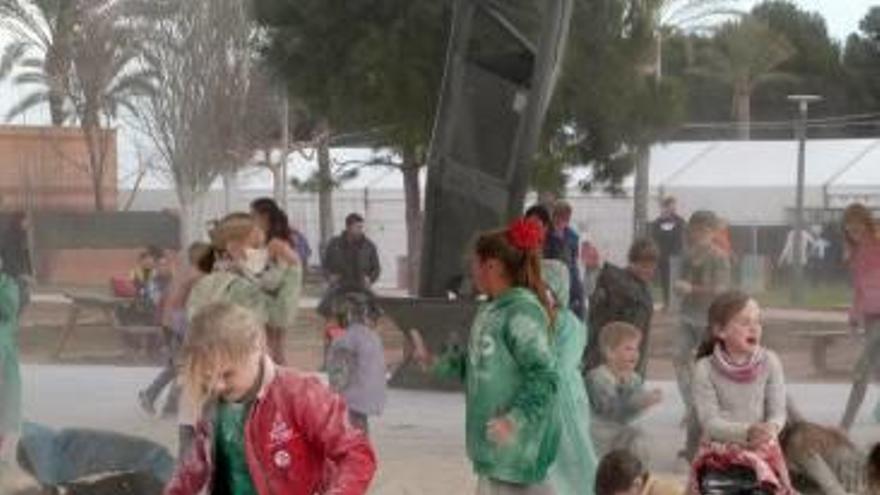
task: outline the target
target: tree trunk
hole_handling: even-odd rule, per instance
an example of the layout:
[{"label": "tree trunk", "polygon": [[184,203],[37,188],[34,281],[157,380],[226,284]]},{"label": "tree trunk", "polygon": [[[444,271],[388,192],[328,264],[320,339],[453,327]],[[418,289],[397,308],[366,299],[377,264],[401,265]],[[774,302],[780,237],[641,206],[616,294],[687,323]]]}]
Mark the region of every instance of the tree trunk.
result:
[{"label": "tree trunk", "polygon": [[745,85],[739,84],[734,89],[734,99],[733,103],[734,109],[734,117],[737,124],[737,139],[742,140],[750,140],[750,100],[751,94],[749,88]]},{"label": "tree trunk", "polygon": [[50,78],[50,85],[48,97],[49,103],[50,118],[53,126],[58,127],[63,126],[65,119],[63,108],[64,104],[64,96],[57,88],[57,83],[52,83]]},{"label": "tree trunk", "polygon": [[332,237],[335,230],[334,223],[332,199],[333,184],[331,166],[329,143],[328,138],[323,138],[319,140],[317,153],[318,163],[318,184],[319,208],[320,245],[322,249],[329,241]]},{"label": "tree trunk", "polygon": [[180,239],[181,245],[185,248],[195,242],[206,238],[207,234],[205,218],[205,211],[204,194],[190,189],[184,186],[177,185],[177,193],[180,210]]},{"label": "tree trunk", "polygon": [[640,145],[636,151],[636,160],[633,211],[633,239],[645,236],[648,222],[648,203],[650,199],[650,147],[647,145]]},{"label": "tree trunk", "polygon": [[224,191],[224,210],[225,214],[231,213],[233,206],[233,192],[235,189],[235,181],[236,177],[234,172],[227,172],[222,175],[222,179]]},{"label": "tree trunk", "polygon": [[[277,171],[273,169],[274,191],[273,189],[274,198],[279,205],[286,210],[287,206],[287,164],[290,154],[290,122],[289,115],[290,109],[288,92],[286,87],[282,87],[281,92],[281,101],[282,105],[281,114],[281,131],[282,133],[280,146],[281,150]],[[267,160],[270,158],[267,154]]]},{"label": "tree trunk", "polygon": [[92,184],[95,207],[96,211],[105,211],[103,184],[104,172],[104,164],[106,153],[106,136],[102,135],[102,132],[99,126],[93,118],[84,118],[82,126],[82,131],[86,141],[89,164],[89,173]]},{"label": "tree trunk", "polygon": [[179,227],[180,231],[179,233],[181,245],[184,249],[191,245],[197,238],[194,233],[194,227],[195,223],[193,218],[194,214],[194,194],[189,191],[179,191],[178,196],[180,211],[179,220],[180,222]]},{"label": "tree trunk", "polygon": [[413,150],[403,149],[403,165],[402,169],[405,201],[405,219],[407,230],[407,266],[409,271],[408,284],[408,289],[411,295],[418,289],[419,285],[420,264],[421,258],[422,228],[423,217],[421,207],[421,191],[419,181],[420,164]]},{"label": "tree trunk", "polygon": [[284,192],[284,184],[287,180],[286,174],[284,172],[285,168],[284,166],[288,156],[286,150],[281,150],[281,162],[269,164],[269,168],[272,172],[272,196],[281,208],[287,209],[287,198]]}]

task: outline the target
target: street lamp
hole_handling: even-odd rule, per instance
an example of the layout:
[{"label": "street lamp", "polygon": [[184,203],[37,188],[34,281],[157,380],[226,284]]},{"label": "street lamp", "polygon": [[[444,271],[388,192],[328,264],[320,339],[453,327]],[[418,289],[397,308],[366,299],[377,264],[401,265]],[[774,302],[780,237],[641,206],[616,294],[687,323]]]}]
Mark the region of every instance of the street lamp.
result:
[{"label": "street lamp", "polygon": [[823,97],[816,95],[789,95],[786,99],[798,105],[799,115],[796,127],[797,138],[799,142],[797,170],[797,181],[795,215],[793,246],[794,266],[791,293],[791,299],[793,304],[802,304],[804,300],[804,248],[804,198],[805,176],[805,148],[807,136],[807,125],[809,104],[821,101]]}]

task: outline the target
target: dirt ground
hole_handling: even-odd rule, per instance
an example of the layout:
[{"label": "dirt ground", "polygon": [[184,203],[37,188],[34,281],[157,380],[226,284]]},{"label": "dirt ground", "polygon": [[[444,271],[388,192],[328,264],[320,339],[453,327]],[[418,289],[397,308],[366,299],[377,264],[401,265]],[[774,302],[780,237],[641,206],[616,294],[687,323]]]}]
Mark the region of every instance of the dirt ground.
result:
[{"label": "dirt ground", "polygon": [[[80,318],[81,326],[77,328],[60,357],[56,357],[55,353],[69,309],[66,303],[40,302],[28,307],[23,319],[20,342],[23,362],[37,364],[111,364],[123,366],[139,366],[163,363],[162,350],[150,354],[143,352],[144,342],[139,342],[137,347],[125,344],[119,333],[113,330],[100,313],[85,313]],[[845,326],[838,323],[773,320],[765,323],[764,338],[767,344],[782,356],[788,382],[840,382],[847,381],[852,364],[857,358],[862,345],[857,338],[839,338],[828,350],[828,372],[818,373],[811,361],[811,341],[798,335],[807,330],[845,330]],[[303,309],[300,313],[298,326],[287,337],[287,356],[290,364],[304,370],[318,370],[322,359],[323,345],[320,318],[312,309]],[[651,335],[649,377],[654,380],[673,379],[672,359],[674,351],[677,322],[676,316],[660,312],[656,315]],[[403,358],[403,335],[389,318],[382,318],[379,327],[386,349],[389,368],[393,369]],[[157,336],[155,341],[145,347],[159,348],[162,340]]]},{"label": "dirt ground", "polygon": [[[395,419],[386,419],[377,425],[377,444],[382,460],[380,472],[371,492],[377,495],[419,493],[423,495],[446,493],[471,493],[473,480],[463,451],[460,412],[462,407],[458,395],[406,394],[407,399],[395,407],[403,407]],[[61,302],[40,302],[30,306],[24,316],[21,337],[23,361],[30,364],[59,364],[77,367],[94,364],[103,364],[131,367],[161,364],[161,353],[151,356],[129,347],[99,314],[85,314],[81,321],[90,325],[79,328],[60,358],[54,355],[70,307]],[[811,363],[810,342],[795,335],[806,330],[843,330],[843,325],[833,318],[812,320],[792,314],[792,320],[774,318],[765,324],[765,342],[781,354],[789,383],[839,383],[847,381],[848,369],[854,363],[860,347],[858,340],[842,339],[829,349],[828,363],[833,372],[818,374]],[[299,325],[287,337],[288,359],[292,365],[305,370],[316,370],[320,365],[323,349],[320,320],[313,310],[305,309],[300,314]],[[658,313],[651,337],[651,361],[648,374],[651,380],[672,380],[672,359],[677,322],[673,315]],[[391,321],[384,319],[380,323],[380,331],[386,346],[387,360],[391,369],[402,360],[404,338]],[[678,442],[679,431],[674,426],[678,417],[653,420],[673,424],[657,428],[658,442]],[[145,423],[156,437],[173,436],[173,425]],[[456,414],[429,421],[429,416],[449,414],[450,409]],[[32,489],[19,492],[29,495],[43,494]],[[680,470],[666,467],[665,471],[681,475]],[[674,395],[673,384],[668,385],[670,396]],[[446,405],[441,409],[437,408],[438,401]],[[437,442],[438,434],[445,439]]]}]

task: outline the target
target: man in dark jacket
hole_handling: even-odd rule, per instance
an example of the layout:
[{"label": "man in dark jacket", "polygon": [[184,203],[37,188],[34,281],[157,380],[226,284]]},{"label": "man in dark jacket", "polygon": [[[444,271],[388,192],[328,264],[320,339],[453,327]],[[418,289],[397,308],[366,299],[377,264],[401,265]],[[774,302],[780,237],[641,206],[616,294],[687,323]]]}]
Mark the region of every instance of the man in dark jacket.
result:
[{"label": "man in dark jacket", "polygon": [[335,296],[350,292],[361,292],[370,293],[372,286],[378,279],[381,271],[379,259],[376,247],[364,234],[364,218],[356,213],[351,213],[346,218],[346,231],[330,240],[323,254],[322,267],[329,282],[329,288],[319,309],[321,313],[327,315]]},{"label": "man in dark jacket", "polygon": [[599,275],[596,287],[590,299],[589,312],[589,328],[590,334],[584,358],[584,372],[601,365],[601,351],[599,343],[599,334],[604,326],[615,321],[629,323],[640,329],[643,335],[641,342],[639,363],[636,371],[644,378],[647,367],[650,327],[653,314],[653,301],[650,288],[658,263],[659,253],[655,244],[649,239],[641,239],[633,243],[628,254],[629,265],[624,269],[608,263],[604,265]]},{"label": "man in dark jacket", "polygon": [[682,255],[684,248],[684,241],[686,229],[686,221],[677,214],[677,201],[673,196],[664,197],[661,205],[662,209],[661,214],[651,225],[651,236],[659,249],[660,256],[659,261],[660,280],[663,293],[664,309],[668,309],[670,304],[671,274],[671,261],[673,257]]}]

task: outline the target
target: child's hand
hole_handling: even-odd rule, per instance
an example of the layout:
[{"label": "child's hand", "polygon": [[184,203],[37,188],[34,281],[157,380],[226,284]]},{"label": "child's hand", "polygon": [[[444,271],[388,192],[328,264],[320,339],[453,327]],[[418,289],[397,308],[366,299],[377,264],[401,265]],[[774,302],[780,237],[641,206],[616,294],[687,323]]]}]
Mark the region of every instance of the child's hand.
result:
[{"label": "child's hand", "polygon": [[663,395],[662,390],[658,389],[654,389],[645,393],[641,401],[641,409],[647,409],[661,403],[663,399]]},{"label": "child's hand", "polygon": [[514,435],[515,425],[513,421],[507,416],[495,418],[487,422],[487,436],[489,440],[497,445],[502,446],[508,445],[512,440]]},{"label": "child's hand", "polygon": [[267,249],[271,258],[285,264],[292,265],[298,264],[298,258],[296,254],[287,242],[285,242],[279,239],[273,239],[267,244]]},{"label": "child's hand", "polygon": [[767,423],[756,423],[749,427],[747,436],[749,447],[754,448],[760,447],[767,443],[771,442],[776,436],[777,433],[775,425]]},{"label": "child's hand", "polygon": [[648,407],[650,407],[659,404],[663,401],[663,394],[662,390],[658,389],[653,389],[648,394]]},{"label": "child's hand", "polygon": [[674,288],[679,294],[684,295],[690,295],[693,291],[693,285],[685,280],[680,280],[674,283]]}]

